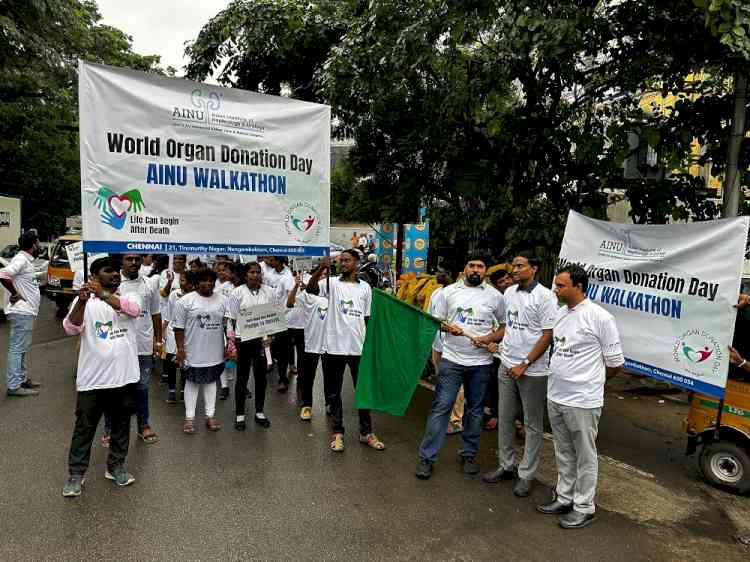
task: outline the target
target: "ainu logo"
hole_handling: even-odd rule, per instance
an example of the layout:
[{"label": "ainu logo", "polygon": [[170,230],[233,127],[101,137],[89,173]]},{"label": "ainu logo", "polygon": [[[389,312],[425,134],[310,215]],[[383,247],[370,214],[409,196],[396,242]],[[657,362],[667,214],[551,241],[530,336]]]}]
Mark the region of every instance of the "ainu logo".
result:
[{"label": "ainu logo", "polygon": [[655,261],[662,261],[666,255],[664,248],[644,248],[637,245],[632,239],[632,234],[630,229],[625,228],[611,231],[618,239],[604,239],[599,243],[598,254],[604,256],[632,260]]},{"label": "ainu logo", "polygon": [[328,306],[320,306],[317,311],[319,319],[323,322],[326,318],[328,310]]},{"label": "ainu logo", "polygon": [[354,304],[353,300],[345,300],[341,299],[339,302],[339,308],[341,312],[345,315],[349,313],[352,309],[354,305]]},{"label": "ainu logo", "polygon": [[309,202],[299,201],[290,206],[287,211],[284,221],[287,232],[291,238],[298,242],[307,243],[317,239],[321,231],[320,215],[316,208]]},{"label": "ainu logo", "polygon": [[197,320],[199,324],[200,328],[205,329],[208,325],[211,319],[210,315],[207,314],[197,315]]},{"label": "ainu logo", "polygon": [[723,357],[722,347],[718,340],[709,332],[696,328],[685,332],[675,339],[672,352],[673,361],[695,377],[712,376],[717,375],[721,366]]},{"label": "ainu logo", "polygon": [[210,116],[210,112],[219,110],[221,106],[221,95],[215,92],[211,92],[198,88],[194,88],[190,94],[191,107],[179,107],[175,106],[172,112],[172,117],[180,120],[209,123]]}]

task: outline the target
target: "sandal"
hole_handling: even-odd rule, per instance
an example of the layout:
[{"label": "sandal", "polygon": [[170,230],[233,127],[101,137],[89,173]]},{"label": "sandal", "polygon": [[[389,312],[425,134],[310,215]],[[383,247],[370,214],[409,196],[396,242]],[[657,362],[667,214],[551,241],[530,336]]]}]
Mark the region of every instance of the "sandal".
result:
[{"label": "sandal", "polygon": [[183,433],[191,435],[196,433],[196,431],[194,425],[193,419],[188,419],[186,418],[183,423]]},{"label": "sandal", "polygon": [[218,431],[222,428],[222,424],[219,422],[213,417],[210,417],[206,418],[206,426],[208,430],[213,432]]},{"label": "sandal", "polygon": [[344,441],[343,434],[334,434],[333,439],[330,443],[329,447],[332,452],[344,452]]},{"label": "sandal", "polygon": [[159,439],[156,433],[151,429],[149,425],[145,425],[142,430],[138,433],[138,437],[146,444],[153,444],[158,443]]},{"label": "sandal", "polygon": [[360,435],[359,438],[360,443],[365,444],[369,447],[376,450],[381,451],[386,449],[385,444],[378,439],[374,432],[366,435]]}]

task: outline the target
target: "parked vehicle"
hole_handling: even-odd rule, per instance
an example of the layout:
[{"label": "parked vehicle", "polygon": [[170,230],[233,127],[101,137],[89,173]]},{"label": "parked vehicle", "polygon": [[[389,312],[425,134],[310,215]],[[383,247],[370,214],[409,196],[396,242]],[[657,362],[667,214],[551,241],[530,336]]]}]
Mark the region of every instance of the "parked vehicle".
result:
[{"label": "parked vehicle", "polygon": [[66,311],[75,296],[73,288],[74,273],[71,269],[66,250],[67,246],[81,240],[81,234],[67,234],[57,239],[52,246],[50,252],[50,258],[48,268],[48,279],[46,289],[46,294],[55,301],[60,311]]},{"label": "parked vehicle", "polygon": [[687,454],[691,454],[700,448],[699,465],[702,473],[712,485],[737,493],[744,494],[750,492],[750,382],[729,379],[727,384],[719,428],[716,432],[719,401],[715,398],[698,393],[692,394],[690,411],[682,425],[688,436],[688,445]]}]

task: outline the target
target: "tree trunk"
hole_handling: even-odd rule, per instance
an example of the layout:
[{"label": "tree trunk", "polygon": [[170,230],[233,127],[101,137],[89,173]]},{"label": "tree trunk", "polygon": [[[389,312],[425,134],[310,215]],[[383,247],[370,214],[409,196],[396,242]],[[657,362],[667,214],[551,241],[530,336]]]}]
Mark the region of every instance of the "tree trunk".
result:
[{"label": "tree trunk", "polygon": [[722,213],[723,217],[734,217],[738,214],[740,195],[740,179],[738,167],[739,155],[742,141],[745,135],[747,92],[747,72],[743,69],[738,69],[735,74],[734,81],[734,103],[731,132],[728,144],[727,157],[727,163],[724,181],[723,196],[723,206]]}]

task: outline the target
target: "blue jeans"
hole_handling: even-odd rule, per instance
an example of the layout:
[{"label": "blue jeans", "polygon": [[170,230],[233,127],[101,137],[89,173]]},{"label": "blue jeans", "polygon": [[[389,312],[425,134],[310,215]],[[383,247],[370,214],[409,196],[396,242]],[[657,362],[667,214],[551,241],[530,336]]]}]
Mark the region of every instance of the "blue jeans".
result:
[{"label": "blue jeans", "polygon": [[451,411],[461,385],[463,384],[466,404],[463,422],[464,430],[461,434],[462,444],[459,455],[466,458],[474,458],[479,451],[482,419],[482,406],[491,371],[491,365],[471,366],[464,366],[453,363],[443,358],[440,363],[438,371],[438,380],[424,436],[420,446],[419,456],[422,461],[434,463],[445,439]]},{"label": "blue jeans", "polygon": [[[138,432],[141,433],[145,426],[149,424],[150,415],[149,406],[149,388],[153,366],[153,356],[149,355],[138,355],[140,374],[140,378],[136,388],[136,411]],[[105,411],[105,431],[109,434],[111,427],[111,423],[108,415]]]},{"label": "blue jeans", "polygon": [[9,344],[6,379],[8,390],[17,390],[27,378],[25,359],[26,354],[29,350],[32,342],[32,338],[35,316],[13,313],[6,315],[10,325]]}]

